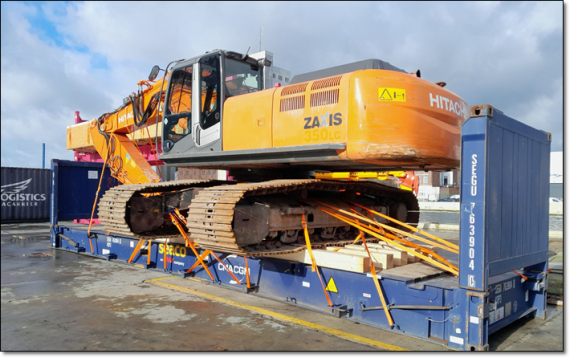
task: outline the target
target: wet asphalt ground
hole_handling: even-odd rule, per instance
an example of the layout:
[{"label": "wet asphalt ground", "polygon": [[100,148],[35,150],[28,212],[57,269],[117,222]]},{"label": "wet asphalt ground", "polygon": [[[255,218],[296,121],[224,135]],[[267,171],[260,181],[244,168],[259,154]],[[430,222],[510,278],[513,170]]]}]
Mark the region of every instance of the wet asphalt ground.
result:
[{"label": "wet asphalt ground", "polygon": [[[49,248],[48,224],[2,224],[1,248],[1,351],[8,351],[376,351],[389,349],[337,336],[321,330],[288,322],[189,293],[195,291],[265,309],[325,327],[351,333],[360,337],[415,351],[431,351],[446,350],[443,346],[385,331],[281,303],[178,277],[167,278],[164,282],[185,288],[187,292],[152,285],[149,280],[169,276],[163,273]],[[525,318],[490,336],[490,350],[541,351],[560,351],[563,347],[562,328],[563,308],[549,305],[547,320]],[[445,239],[455,240],[458,234],[451,232],[439,232]]]}]

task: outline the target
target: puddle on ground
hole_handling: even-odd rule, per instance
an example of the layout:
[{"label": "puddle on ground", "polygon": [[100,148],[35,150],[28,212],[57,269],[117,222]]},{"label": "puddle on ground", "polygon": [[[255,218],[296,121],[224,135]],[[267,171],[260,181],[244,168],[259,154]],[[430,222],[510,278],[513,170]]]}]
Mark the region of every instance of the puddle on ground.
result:
[{"label": "puddle on ground", "polygon": [[171,323],[190,320],[197,316],[197,314],[187,314],[184,310],[176,308],[171,305],[162,305],[160,306],[156,304],[145,304],[140,308],[130,308],[122,309],[120,308],[114,309],[116,315],[122,318],[128,318],[134,315],[142,315],[144,319],[146,319],[154,323]]},{"label": "puddle on ground", "polygon": [[258,324],[262,323],[276,329],[280,332],[284,332],[285,326],[269,320],[265,317],[261,317],[257,318],[255,316],[249,317],[245,317],[231,316],[227,318],[222,314],[216,316],[221,322],[222,326],[223,325],[229,324],[233,326],[239,326],[247,328],[257,332],[262,332],[265,328]]},{"label": "puddle on ground", "polygon": [[11,292],[12,290],[11,288],[7,287],[1,289],[1,302],[4,303],[9,301],[13,298],[16,296]]}]

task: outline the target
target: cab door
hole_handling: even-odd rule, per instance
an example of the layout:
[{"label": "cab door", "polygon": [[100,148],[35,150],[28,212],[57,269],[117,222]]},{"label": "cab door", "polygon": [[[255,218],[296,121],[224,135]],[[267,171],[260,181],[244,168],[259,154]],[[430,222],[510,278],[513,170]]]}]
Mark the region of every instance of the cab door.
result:
[{"label": "cab door", "polygon": [[[221,73],[221,55],[218,53],[202,57],[193,67],[192,101],[195,105],[192,108],[192,137],[197,147],[205,147],[220,139],[221,135],[222,106]],[[221,150],[221,146],[217,146],[216,150]]]},{"label": "cab door", "polygon": [[167,97],[168,99],[164,109],[162,142],[163,140],[163,152],[170,152],[180,142],[184,142],[191,138],[190,133],[191,129],[193,76],[194,70],[193,65],[190,65],[180,68],[174,70],[170,76]]}]

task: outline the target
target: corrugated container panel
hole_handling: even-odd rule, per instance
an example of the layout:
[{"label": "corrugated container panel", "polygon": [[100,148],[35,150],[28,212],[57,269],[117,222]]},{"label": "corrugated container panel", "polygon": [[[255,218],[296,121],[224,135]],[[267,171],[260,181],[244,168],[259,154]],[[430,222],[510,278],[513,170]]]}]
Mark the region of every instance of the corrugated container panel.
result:
[{"label": "corrugated container panel", "polygon": [[488,166],[486,194],[487,201],[485,231],[489,239],[488,257],[491,274],[500,272],[494,272],[493,267],[502,267],[501,263],[510,259],[519,257],[524,260],[529,259],[532,254],[548,250],[548,240],[542,239],[548,236],[548,221],[549,209],[548,204],[550,145],[547,138],[547,133],[532,128],[496,112],[493,119],[489,123],[487,131],[488,153],[487,151]]},{"label": "corrugated container panel", "polygon": [[50,180],[50,169],[45,169],[23,168],[1,167],[1,199],[2,203],[1,216],[2,223],[12,222],[35,221],[49,221],[50,213],[50,193],[51,189]]}]

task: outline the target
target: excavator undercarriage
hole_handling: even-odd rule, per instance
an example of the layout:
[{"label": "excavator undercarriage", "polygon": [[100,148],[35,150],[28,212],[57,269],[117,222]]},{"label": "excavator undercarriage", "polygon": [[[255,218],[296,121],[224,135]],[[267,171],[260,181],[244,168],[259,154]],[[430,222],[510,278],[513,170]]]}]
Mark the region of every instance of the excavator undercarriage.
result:
[{"label": "excavator undercarriage", "polygon": [[[419,222],[419,208],[417,200],[413,193],[372,181],[347,182],[312,179],[298,180],[275,180],[257,183],[239,184],[228,182],[197,180],[188,180],[136,185],[119,186],[108,190],[99,203],[99,217],[108,231],[119,234],[148,239],[166,238],[183,242],[183,237],[168,217],[176,208],[186,219],[190,239],[204,249],[249,256],[263,256],[294,252],[305,249],[305,239],[303,235],[302,214],[307,218],[307,227],[314,247],[337,246],[353,240],[359,232],[340,220],[323,212],[310,203],[315,200],[366,215],[359,207],[346,204],[352,202],[413,225]],[[391,224],[384,219],[374,216],[375,221]]]}]

